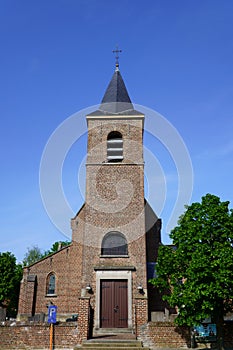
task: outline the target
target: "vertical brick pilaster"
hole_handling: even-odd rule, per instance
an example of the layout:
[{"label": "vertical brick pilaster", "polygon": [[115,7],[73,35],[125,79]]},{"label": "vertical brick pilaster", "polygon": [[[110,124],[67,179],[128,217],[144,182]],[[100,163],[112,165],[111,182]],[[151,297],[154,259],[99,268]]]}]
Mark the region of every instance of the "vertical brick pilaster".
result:
[{"label": "vertical brick pilaster", "polygon": [[26,313],[30,315],[33,315],[35,311],[35,304],[34,306],[35,301],[36,283],[37,280],[36,275],[28,275],[27,280],[27,300],[26,309]]},{"label": "vertical brick pilaster", "polygon": [[26,280],[27,279],[23,278],[20,285],[20,292],[18,306],[18,312],[17,319],[19,320],[21,319],[21,315],[25,314],[26,302]]},{"label": "vertical brick pilaster", "polygon": [[37,279],[36,275],[26,275],[28,276],[24,276],[23,280],[21,282],[19,302],[18,317],[18,319],[22,319],[20,318],[25,317],[31,316],[35,313],[35,309],[36,295],[35,296],[36,291]]},{"label": "vertical brick pilaster", "polygon": [[148,320],[148,302],[147,298],[136,298],[135,301],[135,314],[136,336],[139,337],[140,337],[141,331],[141,327],[146,324],[147,324]]},{"label": "vertical brick pilaster", "polygon": [[78,326],[81,340],[87,340],[89,337],[89,323],[90,317],[89,319],[90,313],[90,298],[88,297],[83,297],[79,298],[78,317]]}]

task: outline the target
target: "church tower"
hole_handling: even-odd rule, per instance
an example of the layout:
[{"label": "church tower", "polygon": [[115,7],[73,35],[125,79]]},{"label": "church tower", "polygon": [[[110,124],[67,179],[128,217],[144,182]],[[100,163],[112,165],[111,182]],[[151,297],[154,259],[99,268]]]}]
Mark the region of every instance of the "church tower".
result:
[{"label": "church tower", "polygon": [[152,312],[163,311],[164,307],[159,297],[148,283],[148,279],[152,276],[159,246],[161,242],[160,231],[161,222],[144,198],[144,174],[143,139],[144,115],[134,108],[121,75],[117,61],[114,73],[98,109],[86,116],[88,135],[86,167],[86,197],[83,206],[71,221],[72,233],[72,242],[58,251],[25,268],[21,285],[18,315],[18,320],[35,320],[46,315],[48,302],[57,306],[57,318],[61,323],[78,315],[79,341],[87,339],[93,332],[123,331],[134,332],[137,336],[151,317]]},{"label": "church tower", "polygon": [[[155,242],[160,241],[160,229],[156,215],[151,212],[149,226],[146,222],[146,212],[151,211],[144,198],[144,176],[143,137],[144,115],[135,109],[128,94],[117,63],[115,70],[98,110],[86,116],[88,131],[88,148],[86,166],[86,202],[82,209],[72,221],[73,233],[73,240],[82,244],[82,262],[81,293],[82,297],[90,296],[94,315],[94,329],[121,328],[133,329],[135,325],[135,308],[138,300],[143,301],[143,307],[144,323],[148,318],[148,304],[147,271],[149,251],[151,251],[151,263],[155,258]],[[148,238],[153,225],[157,230],[151,243]]]}]

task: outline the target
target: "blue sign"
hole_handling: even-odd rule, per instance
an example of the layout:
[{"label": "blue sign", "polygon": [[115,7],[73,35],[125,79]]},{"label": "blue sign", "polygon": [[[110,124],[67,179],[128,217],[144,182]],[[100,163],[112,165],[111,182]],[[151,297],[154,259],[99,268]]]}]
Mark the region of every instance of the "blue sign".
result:
[{"label": "blue sign", "polygon": [[212,341],[216,340],[216,334],[217,336],[216,328],[216,324],[202,324],[198,326],[195,326],[194,329],[194,335],[197,341],[198,340],[208,340]]},{"label": "blue sign", "polygon": [[56,322],[57,306],[53,305],[50,305],[48,308],[48,323],[52,323],[55,324]]}]

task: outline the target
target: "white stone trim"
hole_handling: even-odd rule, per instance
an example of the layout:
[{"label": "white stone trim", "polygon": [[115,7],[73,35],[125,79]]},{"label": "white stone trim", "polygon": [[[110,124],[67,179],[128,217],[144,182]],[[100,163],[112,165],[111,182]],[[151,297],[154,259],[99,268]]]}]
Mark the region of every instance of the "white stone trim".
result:
[{"label": "white stone trim", "polygon": [[145,118],[146,117],[142,114],[140,115],[134,114],[136,115],[122,115],[116,114],[114,115],[87,115],[86,118],[88,120],[135,120],[144,120]]}]

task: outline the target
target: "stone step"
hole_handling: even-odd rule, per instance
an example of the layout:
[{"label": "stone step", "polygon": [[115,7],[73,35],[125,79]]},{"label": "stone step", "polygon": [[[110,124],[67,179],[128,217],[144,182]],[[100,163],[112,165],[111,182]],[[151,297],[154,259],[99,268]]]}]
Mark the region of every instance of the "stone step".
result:
[{"label": "stone step", "polygon": [[134,344],[122,343],[111,344],[101,343],[94,343],[90,344],[82,344],[82,347],[89,348],[94,348],[92,347],[101,348],[104,346],[105,347],[112,348],[113,346],[116,347],[126,347],[137,348],[141,348],[141,345]]},{"label": "stone step", "polygon": [[83,346],[79,347],[75,347],[74,350],[84,350],[82,349],[89,350],[93,350],[97,349],[106,350],[117,350],[121,349],[128,350],[137,349],[150,350],[150,348],[146,347],[130,347],[126,346],[118,347],[117,346],[111,347],[106,347],[103,345],[102,347],[98,347],[98,349],[96,346],[92,347],[87,347]]},{"label": "stone step", "polygon": [[122,349],[127,350],[139,349],[150,350],[149,348],[144,348],[141,341],[133,340],[99,340],[91,339],[93,340],[88,340],[83,342],[81,347],[75,347],[74,350],[79,350],[83,349],[90,350],[98,349],[105,350],[118,350]]},{"label": "stone step", "polygon": [[127,333],[131,333],[131,334],[133,333],[133,329],[131,328],[98,328],[100,329],[96,329],[95,328],[94,333],[99,334],[106,334],[111,333],[118,334]]}]

